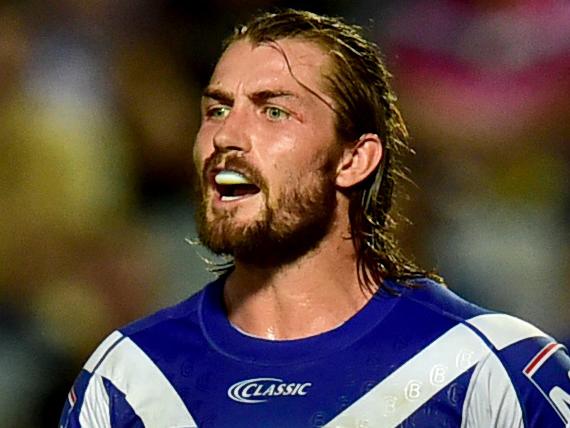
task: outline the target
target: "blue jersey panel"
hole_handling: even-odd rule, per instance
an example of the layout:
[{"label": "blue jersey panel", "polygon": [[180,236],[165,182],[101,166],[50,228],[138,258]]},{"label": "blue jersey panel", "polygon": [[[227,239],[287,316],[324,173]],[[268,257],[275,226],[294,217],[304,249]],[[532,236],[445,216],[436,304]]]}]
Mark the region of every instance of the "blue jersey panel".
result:
[{"label": "blue jersey panel", "polygon": [[491,313],[465,301],[441,285],[423,279],[412,289],[391,283],[398,295],[379,292],[356,314],[340,327],[316,336],[298,340],[274,341],[251,337],[237,330],[228,321],[223,303],[223,280],[218,280],[185,302],[127,326],[106,339],[86,364],[73,389],[74,396],[63,412],[62,427],[79,426],[80,413],[85,426],[96,425],[101,421],[114,427],[192,428],[289,427],[461,427],[491,426],[503,423],[522,424],[528,427],[564,426],[568,418],[569,365],[567,353],[535,327],[509,316]]},{"label": "blue jersey panel", "polygon": [[[353,319],[340,329],[309,339],[293,341],[266,341],[245,336],[228,324],[222,305],[222,289],[219,285],[211,288],[202,298],[199,318],[171,315],[138,331],[131,326],[131,339],[156,363],[182,397],[200,427],[251,426],[253,415],[258,422],[276,426],[316,426],[334,417],[431,342],[458,323],[457,319],[434,312],[430,305],[425,305],[414,300],[385,295],[377,296]],[[241,382],[244,386],[233,390],[246,395],[232,397],[229,390]],[[376,330],[381,321],[386,327],[380,336]],[[201,336],[198,324],[202,324],[207,334]]]},{"label": "blue jersey panel", "polygon": [[145,428],[143,423],[133,410],[129,403],[126,401],[125,394],[121,392],[109,381],[105,379],[103,382],[109,398],[109,410],[111,418],[110,420],[111,426],[116,427]]}]

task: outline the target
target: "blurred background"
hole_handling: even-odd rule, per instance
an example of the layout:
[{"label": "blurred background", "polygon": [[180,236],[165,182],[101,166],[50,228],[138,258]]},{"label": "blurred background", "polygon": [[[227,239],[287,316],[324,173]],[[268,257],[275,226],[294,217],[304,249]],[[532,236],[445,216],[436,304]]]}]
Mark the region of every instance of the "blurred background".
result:
[{"label": "blurred background", "polygon": [[199,256],[206,253],[184,241],[194,237],[191,148],[199,120],[199,96],[220,51],[221,40],[255,11],[269,7],[295,7],[344,17],[363,26],[384,51],[418,153],[410,164],[415,184],[403,209],[413,223],[402,230],[402,242],[424,267],[436,267],[452,289],[484,306],[523,317],[562,340],[570,339],[570,108],[570,3],[565,0],[366,0],[312,1],[212,0],[205,2],[162,0],[3,0],[0,4],[0,427],[55,427],[68,389],[91,350],[113,329],[191,294],[211,278]]}]

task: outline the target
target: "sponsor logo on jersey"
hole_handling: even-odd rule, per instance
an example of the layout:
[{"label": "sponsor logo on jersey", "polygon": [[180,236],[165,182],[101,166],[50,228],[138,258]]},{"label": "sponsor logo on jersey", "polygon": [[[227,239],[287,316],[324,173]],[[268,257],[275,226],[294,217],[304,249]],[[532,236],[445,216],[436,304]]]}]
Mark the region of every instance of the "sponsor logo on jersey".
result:
[{"label": "sponsor logo on jersey", "polygon": [[570,426],[570,359],[566,353],[559,350],[565,350],[564,346],[555,342],[553,342],[544,346],[529,362],[523,370],[524,374],[552,406],[558,415],[564,422],[566,426]]},{"label": "sponsor logo on jersey", "polygon": [[251,404],[267,402],[270,398],[283,397],[306,396],[311,385],[313,384],[309,382],[286,382],[282,379],[265,377],[267,378],[258,378],[242,380],[230,386],[227,393],[229,398],[237,402]]}]

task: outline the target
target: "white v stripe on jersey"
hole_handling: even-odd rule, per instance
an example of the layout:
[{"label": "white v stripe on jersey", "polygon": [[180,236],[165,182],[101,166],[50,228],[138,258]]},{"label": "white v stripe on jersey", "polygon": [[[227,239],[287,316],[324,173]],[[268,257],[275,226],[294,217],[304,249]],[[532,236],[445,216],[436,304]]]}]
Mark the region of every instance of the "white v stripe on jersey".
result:
[{"label": "white v stripe on jersey", "polygon": [[[327,424],[325,428],[355,428],[361,426],[393,427],[401,423],[433,396],[458,376],[473,366],[488,352],[488,348],[483,341],[469,328],[461,323],[445,333],[395,371],[361,398]],[[383,406],[383,411],[378,411],[379,406]],[[434,374],[439,369],[437,379]],[[449,352],[455,348],[456,352]]]},{"label": "white v stripe on jersey", "polygon": [[531,337],[550,337],[533,325],[525,321],[510,315],[504,314],[483,314],[465,321],[470,325],[474,326],[477,329],[499,350],[503,349],[521,340]]},{"label": "white v stripe on jersey", "polygon": [[141,419],[146,427],[167,428],[196,428],[197,425],[182,400],[168,380],[150,358],[129,338],[125,337],[117,343],[117,335],[114,340],[105,351],[111,349],[96,369],[93,377],[100,376],[106,378],[119,390],[125,394],[126,400]]},{"label": "white v stripe on jersey", "polygon": [[95,373],[91,378],[85,392],[85,396],[79,417],[80,427],[98,428],[111,428],[111,423],[109,411],[109,399],[104,386],[102,378]]},{"label": "white v stripe on jersey", "polygon": [[497,427],[524,428],[524,419],[520,402],[508,372],[498,357],[490,352],[482,361],[478,363],[470,379],[462,409],[461,428]]},{"label": "white v stripe on jersey", "polygon": [[[473,329],[463,324],[459,324],[449,330],[413,357],[327,424],[323,428],[354,428],[362,426],[395,427],[409,417],[432,397],[492,351]],[[488,334],[488,339],[499,349],[526,338],[545,335],[541,331],[514,317],[504,316],[505,318],[493,314],[477,316],[467,322]],[[500,337],[494,337],[489,326],[497,322],[508,322],[514,329],[498,329],[502,332]],[[380,405],[382,410],[378,411]]]}]

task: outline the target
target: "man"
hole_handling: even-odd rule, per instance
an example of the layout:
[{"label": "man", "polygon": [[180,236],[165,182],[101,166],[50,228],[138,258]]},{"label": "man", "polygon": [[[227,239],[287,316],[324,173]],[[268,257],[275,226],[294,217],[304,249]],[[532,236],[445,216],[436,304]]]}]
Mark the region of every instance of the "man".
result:
[{"label": "man", "polygon": [[394,427],[481,427],[564,426],[570,422],[570,359],[562,347],[531,324],[506,315],[492,313],[460,299],[400,254],[391,234],[393,189],[402,175],[399,161],[408,149],[407,132],[387,81],[389,76],[374,45],[361,37],[359,29],[334,19],[291,10],[257,17],[234,33],[217,65],[202,100],[203,121],[193,150],[201,188],[200,238],[213,252],[232,255],[233,262],[218,279],[188,300],[114,332],[100,345],[78,376],[61,419],[61,427]]}]

